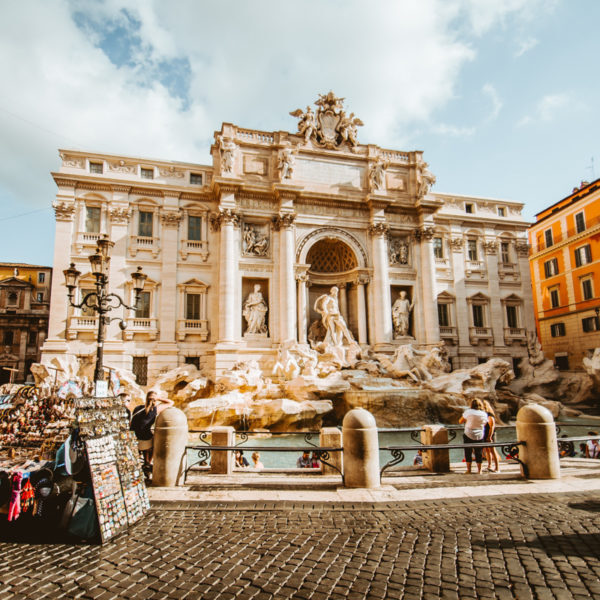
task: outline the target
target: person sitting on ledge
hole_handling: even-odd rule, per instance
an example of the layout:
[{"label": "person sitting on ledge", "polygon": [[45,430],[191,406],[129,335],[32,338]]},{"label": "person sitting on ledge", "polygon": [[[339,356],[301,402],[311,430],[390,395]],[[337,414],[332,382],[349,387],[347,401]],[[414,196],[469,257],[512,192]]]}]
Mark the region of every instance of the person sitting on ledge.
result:
[{"label": "person sitting on ledge", "polygon": [[309,453],[308,451],[304,451],[302,455],[302,456],[297,459],[297,468],[311,468],[312,464]]},{"label": "person sitting on ledge", "polygon": [[236,450],[235,453],[235,466],[239,468],[245,468],[249,466],[249,462],[247,460],[244,456],[242,450]]},{"label": "person sitting on ledge", "polygon": [[253,468],[256,470],[260,470],[264,469],[264,465],[263,464],[260,460],[260,453],[255,451],[251,456],[253,463]]}]

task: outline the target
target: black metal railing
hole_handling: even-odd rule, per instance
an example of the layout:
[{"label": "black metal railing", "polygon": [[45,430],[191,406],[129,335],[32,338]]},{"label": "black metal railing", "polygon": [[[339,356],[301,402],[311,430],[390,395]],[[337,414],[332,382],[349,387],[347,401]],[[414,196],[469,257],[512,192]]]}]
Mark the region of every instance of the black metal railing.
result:
[{"label": "black metal railing", "polygon": [[[306,446],[245,446],[244,449],[250,452],[291,452],[298,453],[311,452],[321,464],[329,466],[340,474],[344,485],[344,473],[338,466],[330,462],[330,453],[343,451],[343,447],[323,447],[312,445]],[[239,450],[239,444],[231,446],[199,445],[186,445],[186,452],[190,450],[197,452],[198,460],[187,467],[184,478],[184,484],[190,470],[202,463],[208,463],[213,452],[234,451]]]},{"label": "black metal railing", "polygon": [[528,472],[527,465],[519,459],[519,446],[525,446],[525,442],[513,441],[505,441],[503,442],[480,442],[469,444],[432,444],[428,445],[422,444],[418,446],[410,445],[399,445],[380,447],[380,451],[386,451],[390,452],[392,456],[392,460],[387,462],[380,470],[380,478],[382,478],[384,471],[401,463],[405,458],[404,452],[411,451],[420,450],[424,452],[432,450],[447,450],[473,448],[486,448],[495,447],[500,448],[503,455],[507,458],[514,460],[522,466],[524,477],[528,478]]}]

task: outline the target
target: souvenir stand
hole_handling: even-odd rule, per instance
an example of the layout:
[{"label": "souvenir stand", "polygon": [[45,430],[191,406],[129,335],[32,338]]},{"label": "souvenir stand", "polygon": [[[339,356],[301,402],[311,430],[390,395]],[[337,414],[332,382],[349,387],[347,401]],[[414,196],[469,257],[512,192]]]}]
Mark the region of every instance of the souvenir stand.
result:
[{"label": "souvenir stand", "polygon": [[[0,405],[0,512],[8,512],[8,520],[13,521],[23,515],[29,517],[46,515],[48,527],[59,527],[58,520],[73,533],[69,525],[78,509],[82,491],[91,485],[90,493],[85,496],[92,500],[95,511],[91,511],[91,519],[97,522],[101,542],[105,542],[126,529],[141,518],[150,508],[135,436],[129,429],[129,422],[126,410],[117,397],[59,399],[54,397],[38,399],[35,387],[21,389],[11,400]],[[47,496],[61,499],[45,505],[54,509],[42,511]]]}]

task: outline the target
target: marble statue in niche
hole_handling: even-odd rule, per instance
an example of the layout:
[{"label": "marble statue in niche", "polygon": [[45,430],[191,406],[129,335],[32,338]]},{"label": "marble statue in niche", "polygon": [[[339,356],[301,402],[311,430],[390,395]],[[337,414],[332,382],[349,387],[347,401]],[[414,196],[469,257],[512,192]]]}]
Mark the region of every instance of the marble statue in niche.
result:
[{"label": "marble statue in niche", "polygon": [[392,308],[392,316],[394,328],[394,334],[399,337],[407,336],[409,331],[409,317],[414,305],[414,301],[412,302],[408,299],[406,291],[402,290],[399,295]]},{"label": "marble statue in niche", "polygon": [[339,310],[338,297],[339,289],[335,286],[330,289],[330,294],[325,294],[316,299],[314,307],[315,311],[321,315],[321,322],[325,332],[324,343],[336,346],[343,346],[345,339],[349,345],[354,345],[355,341],[345,322],[345,321]]},{"label": "marble statue in niche", "polygon": [[220,161],[221,174],[229,173],[233,173],[234,151],[236,147],[235,143],[231,139],[219,134],[217,138],[217,143],[220,153],[221,163]]},{"label": "marble statue in niche", "polygon": [[243,254],[253,256],[266,256],[269,248],[269,240],[267,236],[263,234],[252,225],[245,224],[244,228],[243,237]]},{"label": "marble statue in niche", "polygon": [[268,308],[263,296],[261,292],[261,288],[260,284],[256,284],[253,291],[247,297],[244,303],[243,310],[243,316],[247,323],[246,334],[267,334],[266,315]]}]

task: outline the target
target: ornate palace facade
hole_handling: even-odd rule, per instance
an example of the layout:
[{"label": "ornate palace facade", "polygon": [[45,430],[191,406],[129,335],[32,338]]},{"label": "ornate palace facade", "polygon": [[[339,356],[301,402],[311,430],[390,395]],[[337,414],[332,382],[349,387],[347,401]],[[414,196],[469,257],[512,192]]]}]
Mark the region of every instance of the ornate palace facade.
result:
[{"label": "ornate palace facade", "polygon": [[[454,368],[468,367],[493,356],[510,360],[526,355],[526,330],[534,327],[526,229],[519,203],[436,193],[430,190],[435,181],[420,151],[404,152],[357,142],[358,118],[346,116],[341,99],[330,94],[320,97],[315,108],[291,113],[299,119],[297,133],[255,131],[224,123],[211,149],[211,166],[61,150],[62,167],[53,176],[57,185],[54,269],[60,274],[72,261],[81,272],[80,294],[94,287],[87,258],[100,236],[107,235],[114,243],[110,268],[110,288],[131,302],[129,274],[139,264],[149,276],[138,310],[126,315],[127,328],[122,332],[115,322],[108,327],[105,351],[105,364],[134,370],[143,384],[146,374],[153,375],[188,361],[217,372],[240,360],[255,359],[267,370],[274,364],[281,344],[315,342],[319,337],[315,301],[337,285],[339,309],[358,344],[389,353],[402,343],[430,346],[444,340]],[[67,306],[64,280],[54,277],[49,333],[44,349],[44,360],[67,353],[81,356],[95,353],[96,316]],[[404,297],[404,326],[391,310],[402,291]]]}]

